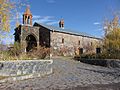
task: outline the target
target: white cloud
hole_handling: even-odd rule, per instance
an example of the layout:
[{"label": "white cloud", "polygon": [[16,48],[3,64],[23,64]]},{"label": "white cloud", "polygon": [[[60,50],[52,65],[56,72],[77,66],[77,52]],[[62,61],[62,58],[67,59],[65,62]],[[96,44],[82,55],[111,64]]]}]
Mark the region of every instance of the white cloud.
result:
[{"label": "white cloud", "polygon": [[33,24],[35,22],[49,24],[47,25],[52,25],[58,23],[57,20],[56,22],[54,16],[39,16],[33,15]]},{"label": "white cloud", "polygon": [[45,24],[50,25],[58,24],[58,21],[52,21],[54,22],[49,22]]},{"label": "white cloud", "polygon": [[103,31],[103,28],[99,28],[98,31]]},{"label": "white cloud", "polygon": [[42,17],[38,15],[33,15],[33,19],[38,19]]},{"label": "white cloud", "polygon": [[100,23],[99,22],[95,22],[92,24],[96,25],[100,25]]},{"label": "white cloud", "polygon": [[42,17],[38,18],[33,18],[33,22],[45,23],[53,20],[50,19],[52,18],[45,17]]},{"label": "white cloud", "polygon": [[49,3],[55,3],[57,1],[55,0],[45,0]]},{"label": "white cloud", "polygon": [[104,31],[103,28],[97,28],[99,29],[96,29],[93,31],[100,32]]},{"label": "white cloud", "polygon": [[45,16],[43,17],[42,18],[41,16],[40,21],[44,23],[45,22],[53,21],[53,16]]}]

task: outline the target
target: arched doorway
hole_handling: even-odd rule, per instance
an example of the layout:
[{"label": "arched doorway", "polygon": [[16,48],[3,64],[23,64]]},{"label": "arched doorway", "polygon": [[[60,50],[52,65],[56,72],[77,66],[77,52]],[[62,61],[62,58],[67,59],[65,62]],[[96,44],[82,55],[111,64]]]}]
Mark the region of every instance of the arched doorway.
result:
[{"label": "arched doorway", "polygon": [[32,35],[28,35],[26,38],[27,45],[26,50],[27,52],[32,51],[33,48],[37,47],[37,42],[36,38]]}]

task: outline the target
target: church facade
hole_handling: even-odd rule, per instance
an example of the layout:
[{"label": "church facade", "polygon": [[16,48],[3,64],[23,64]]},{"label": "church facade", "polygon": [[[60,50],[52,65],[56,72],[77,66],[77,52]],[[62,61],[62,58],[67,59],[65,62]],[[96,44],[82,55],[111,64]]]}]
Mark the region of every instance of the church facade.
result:
[{"label": "church facade", "polygon": [[42,47],[50,48],[51,52],[51,55],[57,55],[72,56],[76,54],[77,55],[84,53],[88,53],[92,52],[93,53],[100,52],[100,46],[102,42],[102,40],[93,36],[89,35],[85,33],[79,33],[71,32],[71,30],[67,29],[64,28],[64,19],[60,20],[59,25],[59,27],[57,27],[35,22],[32,26],[32,15],[29,8],[26,8],[26,10],[24,14],[23,15],[23,24],[15,28],[15,32],[14,34],[15,38],[15,42],[19,42],[23,47],[24,51],[27,52],[31,51],[33,47],[44,46]]}]

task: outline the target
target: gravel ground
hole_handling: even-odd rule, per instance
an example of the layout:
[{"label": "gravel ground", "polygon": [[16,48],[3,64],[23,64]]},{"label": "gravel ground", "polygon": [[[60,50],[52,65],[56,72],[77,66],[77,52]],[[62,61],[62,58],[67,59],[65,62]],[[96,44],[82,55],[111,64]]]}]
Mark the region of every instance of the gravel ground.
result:
[{"label": "gravel ground", "polygon": [[72,60],[72,59],[56,57],[57,58],[53,58],[54,61],[53,66],[53,74],[49,75],[50,76],[45,76],[41,78],[37,78],[20,81],[13,82],[1,83],[0,86],[0,90],[120,90],[120,68],[109,68],[98,66],[91,65],[82,63],[77,61]]}]

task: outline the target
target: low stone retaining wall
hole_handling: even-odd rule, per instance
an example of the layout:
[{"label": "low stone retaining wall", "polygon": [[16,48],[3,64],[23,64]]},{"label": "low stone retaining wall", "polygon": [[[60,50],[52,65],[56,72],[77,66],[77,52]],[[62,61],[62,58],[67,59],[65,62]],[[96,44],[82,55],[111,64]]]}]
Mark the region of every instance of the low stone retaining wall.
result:
[{"label": "low stone retaining wall", "polygon": [[89,64],[94,65],[102,66],[106,67],[119,68],[120,68],[120,60],[108,59],[77,59],[78,61]]},{"label": "low stone retaining wall", "polygon": [[17,61],[0,61],[0,76],[5,76],[9,78],[2,80],[4,83],[4,81],[15,80],[21,80],[31,78],[43,76],[49,74],[53,73],[52,72],[52,66],[53,60],[21,60]]}]

